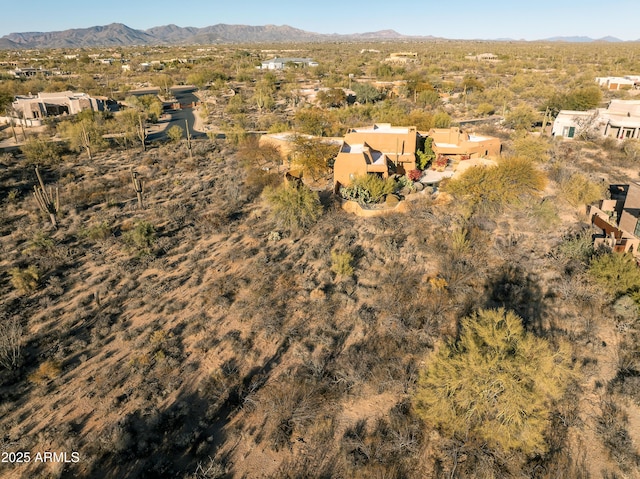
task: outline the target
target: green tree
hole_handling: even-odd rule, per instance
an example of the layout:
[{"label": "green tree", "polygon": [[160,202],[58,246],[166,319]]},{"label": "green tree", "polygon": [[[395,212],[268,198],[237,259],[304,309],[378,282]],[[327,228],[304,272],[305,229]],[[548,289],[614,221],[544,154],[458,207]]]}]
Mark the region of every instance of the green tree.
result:
[{"label": "green tree", "polygon": [[384,94],[372,85],[369,83],[354,83],[353,86],[353,90],[356,94],[356,100],[360,103],[365,104],[374,103],[384,98]]},{"label": "green tree", "polygon": [[107,147],[107,143],[103,136],[103,119],[101,115],[89,110],[85,110],[73,120],[64,121],[59,124],[57,129],[61,137],[65,138],[68,142],[70,149],[77,152],[85,151],[91,160],[94,153]]},{"label": "green tree", "polygon": [[339,88],[330,88],[332,89],[325,90],[318,92],[317,96],[317,100],[320,106],[324,108],[336,108],[344,106],[346,103],[346,95],[343,89]]},{"label": "green tree", "polygon": [[515,157],[502,159],[497,166],[493,167],[478,166],[467,169],[459,177],[448,182],[443,189],[469,205],[473,209],[480,209],[491,212],[497,212],[507,205],[516,204],[536,196],[546,185],[546,175],[534,166],[533,162],[527,159]]},{"label": "green tree", "polygon": [[473,91],[482,92],[485,87],[483,83],[479,81],[476,77],[470,75],[466,75],[463,80],[461,86],[465,92],[469,92]]},{"label": "green tree", "polygon": [[504,125],[515,130],[530,130],[535,122],[539,120],[540,114],[532,107],[524,102],[509,111],[505,116]]},{"label": "green tree", "polygon": [[133,108],[143,113],[146,120],[152,123],[156,123],[161,115],[163,110],[162,102],[159,100],[157,96],[153,95],[133,96],[133,95],[126,98],[125,102]]},{"label": "green tree", "polygon": [[485,444],[495,451],[507,452],[519,451],[527,455],[544,453],[547,449],[544,434],[549,428],[552,402],[562,397],[570,372],[569,368],[570,354],[563,344],[557,351],[545,340],[525,331],[521,320],[514,312],[499,310],[480,310],[477,314],[462,320],[460,337],[456,342],[442,346],[429,360],[427,367],[420,375],[413,399],[418,414],[430,425],[438,428],[447,436],[467,444],[472,443]]},{"label": "green tree", "polygon": [[451,116],[447,113],[443,111],[439,111],[434,115],[433,119],[434,127],[437,128],[450,128],[452,120]]},{"label": "green tree", "polygon": [[602,93],[600,89],[597,85],[588,85],[590,86],[581,87],[566,93],[556,93],[551,96],[543,106],[543,108],[549,108],[553,116],[556,116],[560,110],[567,110],[584,111],[596,108],[602,100]]},{"label": "green tree", "polygon": [[434,90],[424,90],[417,94],[417,104],[422,107],[434,108],[442,104],[442,100],[440,98],[439,94]]},{"label": "green tree", "polygon": [[60,148],[58,143],[49,140],[41,136],[29,137],[23,146],[21,146],[21,150],[29,163],[36,164],[50,164],[58,162],[60,159]]},{"label": "green tree", "polygon": [[297,111],[294,118],[294,123],[298,130],[302,133],[318,136],[327,136],[331,131],[331,121],[328,113],[319,108],[305,108]]},{"label": "green tree", "polygon": [[184,129],[177,125],[173,125],[173,126],[169,128],[167,132],[167,136],[171,142],[176,143],[177,143],[182,139],[184,135]]},{"label": "green tree", "polygon": [[322,176],[328,173],[333,160],[337,154],[338,146],[330,144],[316,138],[310,137],[303,135],[295,135],[293,142],[293,162],[294,166],[300,168],[305,176],[309,176],[316,181]]},{"label": "green tree", "polygon": [[306,229],[318,220],[322,213],[323,209],[317,193],[312,191],[304,185],[286,181],[278,187],[267,186],[264,190],[263,194],[271,210],[271,217],[276,223],[280,227],[289,232],[297,232]]}]

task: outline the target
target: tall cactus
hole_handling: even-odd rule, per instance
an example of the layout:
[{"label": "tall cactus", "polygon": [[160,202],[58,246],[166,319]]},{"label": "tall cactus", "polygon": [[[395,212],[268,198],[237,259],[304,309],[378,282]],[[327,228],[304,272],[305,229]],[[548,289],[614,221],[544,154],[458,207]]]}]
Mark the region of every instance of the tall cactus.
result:
[{"label": "tall cactus", "polygon": [[137,195],[138,205],[140,209],[144,209],[143,199],[142,195],[143,191],[143,184],[142,180],[138,178],[138,174],[132,168],[131,175],[133,187]]},{"label": "tall cactus", "polygon": [[55,189],[55,201],[53,196],[53,192],[50,186],[48,193],[47,191],[39,171],[39,167],[35,166],[35,172],[40,185],[34,185],[34,195],[40,208],[44,213],[48,213],[51,221],[54,228],[57,229],[57,220],[56,216],[59,210],[59,190],[57,186]]},{"label": "tall cactus", "polygon": [[189,153],[190,161],[193,161],[192,149],[191,136],[187,119],[185,119],[186,132],[187,144],[188,151]]}]

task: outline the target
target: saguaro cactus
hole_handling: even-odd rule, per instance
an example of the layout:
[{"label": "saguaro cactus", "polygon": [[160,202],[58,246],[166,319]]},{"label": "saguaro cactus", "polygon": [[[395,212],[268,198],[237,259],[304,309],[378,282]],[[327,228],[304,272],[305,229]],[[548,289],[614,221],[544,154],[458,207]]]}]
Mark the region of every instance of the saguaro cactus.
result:
[{"label": "saguaro cactus", "polygon": [[35,166],[35,172],[39,182],[39,185],[34,186],[34,195],[40,208],[44,213],[48,213],[53,226],[57,229],[57,220],[56,216],[59,210],[59,191],[57,187],[55,189],[55,200],[54,202],[53,192],[50,186],[48,193],[47,191],[39,171],[39,167]]},{"label": "saguaro cactus", "polygon": [[185,118],[186,135],[187,141],[187,146],[189,154],[190,160],[193,161],[192,149],[191,136],[188,122]]},{"label": "saguaro cactus", "polygon": [[142,199],[143,188],[143,184],[142,180],[138,178],[138,174],[132,168],[131,175],[133,187],[137,195],[138,205],[140,209],[144,209],[143,198]]}]

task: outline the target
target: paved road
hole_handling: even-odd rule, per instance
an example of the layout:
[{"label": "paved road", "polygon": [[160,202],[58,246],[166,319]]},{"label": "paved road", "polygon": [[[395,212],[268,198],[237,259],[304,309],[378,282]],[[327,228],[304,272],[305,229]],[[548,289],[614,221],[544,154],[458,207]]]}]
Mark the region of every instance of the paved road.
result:
[{"label": "paved road", "polygon": [[[199,122],[196,117],[197,112],[192,108],[184,108],[186,109],[171,110],[166,112],[162,116],[157,124],[148,126],[148,141],[152,141],[164,138],[168,129],[175,125],[185,130],[185,120],[187,121],[192,138],[203,137],[207,135],[203,132],[198,130]],[[196,88],[192,86],[187,86],[183,87],[170,88],[178,103],[184,104],[197,103],[199,100],[195,94]],[[159,90],[147,93],[157,94]]]}]

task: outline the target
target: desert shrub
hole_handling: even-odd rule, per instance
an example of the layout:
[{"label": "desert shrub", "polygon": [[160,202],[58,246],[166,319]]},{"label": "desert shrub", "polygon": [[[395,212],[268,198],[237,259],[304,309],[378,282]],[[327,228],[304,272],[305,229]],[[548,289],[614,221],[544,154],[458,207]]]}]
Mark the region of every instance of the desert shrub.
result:
[{"label": "desert shrub", "polygon": [[605,191],[605,185],[596,183],[590,180],[581,173],[575,173],[567,179],[560,182],[560,190],[562,197],[574,207],[591,204],[604,197]]},{"label": "desert shrub", "polygon": [[460,338],[454,343],[444,345],[432,357],[419,379],[414,395],[414,404],[419,415],[429,424],[438,428],[447,436],[464,443],[476,441],[487,444],[491,449],[505,452],[518,451],[528,455],[544,452],[547,448],[544,435],[550,424],[551,403],[563,395],[566,381],[570,373],[568,367],[570,355],[566,348],[554,351],[548,342],[525,331],[522,320],[512,312],[499,310],[482,310],[477,314],[462,320]]},{"label": "desert shrub", "polygon": [[16,367],[19,363],[21,355],[21,346],[23,330],[18,318],[11,318],[13,319],[0,318],[0,366],[9,369]]},{"label": "desert shrub", "polygon": [[448,128],[451,126],[452,120],[451,116],[447,113],[443,111],[439,111],[433,116],[434,128]]},{"label": "desert shrub", "polygon": [[495,112],[495,108],[492,104],[484,102],[485,103],[480,103],[476,108],[477,115],[478,114],[482,116],[489,115],[493,115]]},{"label": "desert shrub", "polygon": [[27,294],[34,291],[38,287],[40,279],[40,273],[37,267],[32,265],[26,268],[13,268],[8,271],[11,277],[10,281],[14,288],[21,294]]},{"label": "desert shrub", "polygon": [[24,145],[21,146],[21,151],[25,156],[29,164],[37,164],[50,165],[56,163],[60,160],[60,147],[57,142],[51,141],[41,136],[28,138]]},{"label": "desert shrub", "polygon": [[512,109],[505,115],[504,124],[507,127],[516,130],[530,130],[533,125],[540,117],[539,113],[531,106],[525,103],[521,103]]},{"label": "desert shrub", "polygon": [[632,293],[640,290],[640,271],[633,256],[628,253],[623,254],[615,253],[606,253],[599,256],[592,261],[590,265],[589,272],[592,277],[601,284],[611,293],[617,295]]},{"label": "desert shrub", "polygon": [[354,272],[353,263],[354,258],[352,254],[348,252],[340,252],[335,250],[331,252],[332,264],[331,270],[338,275],[343,276],[352,276]]},{"label": "desert shrub", "polygon": [[640,465],[640,457],[635,450],[633,441],[627,429],[628,421],[628,416],[613,400],[609,399],[603,401],[601,407],[602,413],[598,420],[597,430],[611,457],[623,471],[628,472],[636,468]]},{"label": "desert shrub", "polygon": [[533,137],[526,133],[516,135],[513,144],[516,157],[517,156],[525,158],[538,163],[544,163],[549,160],[551,147],[547,139],[543,137]]},{"label": "desert shrub", "polygon": [[80,235],[81,237],[85,237],[92,241],[103,241],[112,236],[112,231],[107,221],[103,221],[103,222],[95,224],[81,230]]},{"label": "desert shrub", "polygon": [[563,259],[574,260],[586,265],[590,260],[594,253],[593,242],[591,236],[588,232],[582,232],[582,233],[564,238],[558,249],[558,253]]},{"label": "desert shrub", "polygon": [[387,194],[392,193],[396,187],[395,181],[391,178],[384,179],[377,175],[373,174],[366,174],[355,178],[350,186],[341,188],[340,193],[343,198],[350,200],[354,200],[361,204],[374,204],[382,202]]},{"label": "desert shrub", "polygon": [[542,226],[551,226],[559,223],[560,219],[558,215],[558,210],[554,202],[548,199],[543,200],[535,203],[531,206],[529,214]]},{"label": "desert shrub", "polygon": [[150,223],[146,221],[139,221],[132,230],[127,232],[123,235],[123,239],[126,245],[131,249],[142,255],[152,254],[152,248],[156,241],[156,236],[155,227]]},{"label": "desert shrub", "polygon": [[455,254],[463,254],[467,253],[470,249],[471,243],[468,237],[468,232],[466,228],[459,228],[461,227],[455,229],[451,234],[451,241],[450,241],[452,252]]},{"label": "desert shrub", "polygon": [[167,136],[170,141],[174,143],[177,143],[183,138],[184,134],[184,129],[177,125],[174,125],[168,129],[167,132]]},{"label": "desert shrub", "polygon": [[29,256],[32,256],[42,254],[49,252],[55,248],[55,244],[52,238],[46,233],[40,232],[36,232],[32,238],[28,242],[26,247],[22,250],[22,254]]},{"label": "desert shrub", "polygon": [[544,173],[537,169],[531,161],[527,159],[515,157],[502,160],[496,167],[481,166],[469,168],[458,178],[451,180],[443,187],[445,191],[462,200],[475,209],[490,211],[499,211],[507,205],[517,204],[524,200],[534,197],[545,187],[546,179]]},{"label": "desert shrub", "polygon": [[59,376],[61,371],[61,367],[60,363],[52,359],[50,359],[40,364],[37,370],[33,373],[29,375],[28,380],[32,383],[40,385],[45,383],[46,381],[54,379]]},{"label": "desert shrub", "polygon": [[279,226],[290,232],[303,230],[309,227],[318,220],[321,215],[323,210],[317,193],[312,191],[303,184],[297,185],[293,182],[286,181],[278,187],[267,186],[264,190],[263,195],[271,210],[271,217]]}]

